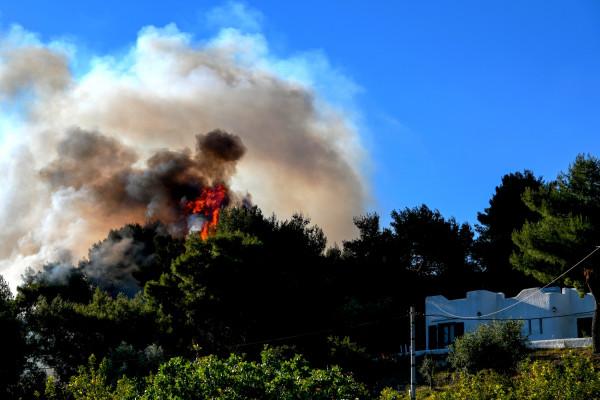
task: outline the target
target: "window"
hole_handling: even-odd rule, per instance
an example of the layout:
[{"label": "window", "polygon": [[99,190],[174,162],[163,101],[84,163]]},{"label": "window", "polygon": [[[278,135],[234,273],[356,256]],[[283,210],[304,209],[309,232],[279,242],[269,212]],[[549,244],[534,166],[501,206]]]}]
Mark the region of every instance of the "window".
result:
[{"label": "window", "polygon": [[429,325],[428,330],[429,335],[428,342],[428,349],[443,349],[454,343],[455,338],[461,336],[464,332],[464,322],[458,323],[447,323],[435,325]]},{"label": "window", "polygon": [[437,325],[430,325],[428,328],[428,349],[437,349]]},{"label": "window", "polygon": [[539,333],[542,334],[543,334],[543,327],[542,320],[540,317],[539,322]]},{"label": "window", "polygon": [[578,338],[589,337],[591,336],[592,318],[593,317],[585,317],[583,318],[578,318],[577,321],[577,336]]}]

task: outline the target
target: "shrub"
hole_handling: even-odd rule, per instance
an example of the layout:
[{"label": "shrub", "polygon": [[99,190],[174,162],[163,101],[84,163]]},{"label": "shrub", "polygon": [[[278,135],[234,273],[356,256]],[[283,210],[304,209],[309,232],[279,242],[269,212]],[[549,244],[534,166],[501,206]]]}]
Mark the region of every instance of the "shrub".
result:
[{"label": "shrub", "polygon": [[419,372],[425,379],[428,382],[430,389],[433,387],[435,377],[438,367],[438,363],[434,360],[427,356],[425,356],[419,368]]},{"label": "shrub", "polygon": [[330,364],[340,366],[345,370],[351,372],[360,379],[365,379],[369,374],[369,370],[371,366],[371,358],[366,349],[360,346],[355,342],[351,341],[350,337],[346,336],[342,338],[334,336],[327,338],[328,342],[331,347],[329,360]]},{"label": "shrub", "polygon": [[267,399],[345,399],[364,398],[367,393],[363,385],[355,381],[351,376],[344,374],[335,366],[325,369],[311,369],[299,354],[288,360],[281,360],[268,349],[261,354],[262,362],[249,362],[239,356],[233,355],[226,359],[210,356],[199,358],[194,361],[188,361],[181,358],[175,358],[163,365],[146,390],[141,399],[192,398],[208,398],[218,400]]},{"label": "shrub", "polygon": [[559,364],[555,364],[548,361],[523,362],[521,366],[521,374],[513,378],[507,377],[491,370],[484,370],[472,375],[466,375],[461,373],[460,378],[456,385],[441,392],[433,394],[429,399],[434,400],[494,400],[498,399],[509,400],[552,400],[556,399],[565,400],[587,400],[600,398],[600,375],[589,358],[583,355],[579,355],[571,351],[563,356]]},{"label": "shrub", "polygon": [[403,400],[407,398],[407,396],[398,392],[388,386],[381,391],[380,395],[379,400]]},{"label": "shrub", "polygon": [[521,376],[515,389],[515,399],[548,400],[553,399],[576,400],[596,399],[600,398],[600,372],[596,370],[591,360],[588,357],[571,352],[562,356],[561,362],[558,366],[548,362],[527,362],[523,364]]},{"label": "shrub", "polygon": [[515,398],[510,395],[512,387],[510,379],[492,370],[483,370],[471,375],[461,374],[458,383],[450,389],[443,392],[434,394],[431,399],[438,400],[497,400],[495,399],[511,400]]},{"label": "shrub", "polygon": [[454,345],[450,345],[449,363],[456,369],[464,373],[473,374],[485,369],[490,369],[503,374],[514,372],[519,363],[526,355],[528,351],[527,345],[529,341],[527,336],[522,333],[523,322],[510,320],[502,322],[496,321],[490,324],[480,324],[473,330],[456,339]]},{"label": "shrub", "polygon": [[[103,359],[96,369],[96,359],[93,354],[88,361],[88,367],[79,366],[77,375],[72,376],[67,384],[63,386],[57,386],[52,376],[46,382],[45,398],[50,399],[63,399],[86,400],[90,399],[99,400],[119,400],[136,399],[139,395],[137,385],[135,381],[129,379],[124,376],[113,385],[107,382],[107,364],[106,359]],[[37,398],[41,397],[40,393],[36,393]]]}]

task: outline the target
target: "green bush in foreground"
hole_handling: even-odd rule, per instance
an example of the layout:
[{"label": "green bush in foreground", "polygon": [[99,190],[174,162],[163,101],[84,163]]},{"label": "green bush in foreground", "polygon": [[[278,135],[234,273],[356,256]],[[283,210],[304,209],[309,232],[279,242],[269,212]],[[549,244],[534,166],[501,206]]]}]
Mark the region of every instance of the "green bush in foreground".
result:
[{"label": "green bush in foreground", "polygon": [[175,358],[162,365],[157,374],[142,396],[142,399],[177,399],[208,398],[217,400],[254,399],[345,399],[365,398],[366,389],[350,376],[343,374],[339,368],[335,366],[325,370],[309,368],[306,361],[298,355],[289,360],[283,361],[275,357],[271,351],[267,349],[261,353],[261,362],[246,362],[242,357],[232,354],[228,359],[221,359],[215,356],[209,356],[190,361],[179,358]]},{"label": "green bush in foreground", "polygon": [[450,345],[449,363],[460,372],[474,374],[481,370],[490,369],[502,374],[513,373],[528,352],[528,338],[522,334],[523,321],[495,321],[490,324],[480,324],[473,330],[456,339],[454,345]]},{"label": "green bush in foreground", "polygon": [[102,361],[96,370],[94,356],[91,357],[88,368],[80,367],[77,375],[72,377],[65,387],[59,389],[52,379],[48,381],[46,393],[47,398],[54,399],[64,398],[109,400],[138,398],[146,400],[183,399],[239,400],[246,399],[270,399],[274,400],[297,399],[363,399],[367,397],[367,391],[363,385],[344,373],[336,366],[326,369],[311,369],[299,354],[288,360],[280,360],[269,348],[262,352],[260,362],[245,361],[243,357],[232,354],[229,358],[223,359],[211,355],[191,361],[178,357],[162,365],[155,376],[147,378],[147,388],[141,392],[135,382],[124,377],[114,387],[107,383],[106,374],[106,361]]},{"label": "green bush in foreground", "polygon": [[430,399],[435,400],[490,400],[494,399],[513,400],[587,400],[600,398],[600,372],[596,370],[589,357],[571,352],[562,357],[560,364],[556,365],[549,362],[524,362],[521,366],[521,374],[511,379],[492,370],[485,370],[473,375],[462,374],[457,384],[443,392],[434,394]]}]

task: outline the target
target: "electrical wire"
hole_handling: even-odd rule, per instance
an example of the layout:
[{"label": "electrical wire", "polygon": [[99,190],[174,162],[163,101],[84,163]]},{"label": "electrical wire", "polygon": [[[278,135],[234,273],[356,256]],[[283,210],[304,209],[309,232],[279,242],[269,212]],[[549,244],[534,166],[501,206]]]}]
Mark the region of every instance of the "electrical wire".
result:
[{"label": "electrical wire", "polygon": [[[567,314],[556,315],[531,318],[485,318],[477,317],[474,319],[485,321],[524,321],[538,319],[549,319],[569,317],[576,316],[589,315],[594,313],[593,309],[592,311],[582,312]],[[424,317],[446,317],[446,315],[442,314],[425,314]],[[462,319],[467,319],[465,318],[459,318]],[[450,319],[455,319],[454,317]]]}]

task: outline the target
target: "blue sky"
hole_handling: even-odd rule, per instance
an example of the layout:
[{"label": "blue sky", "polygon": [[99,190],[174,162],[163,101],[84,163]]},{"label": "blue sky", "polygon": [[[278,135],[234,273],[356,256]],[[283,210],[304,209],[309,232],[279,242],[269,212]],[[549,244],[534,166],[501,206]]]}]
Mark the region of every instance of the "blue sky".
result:
[{"label": "blue sky", "polygon": [[594,1],[559,2],[555,1],[434,1],[362,2],[304,1],[295,3],[276,1],[251,1],[243,3],[172,1],[117,2],[107,1],[0,2],[0,29],[7,30],[16,23],[46,42],[58,39],[78,43],[76,68],[84,70],[89,56],[125,53],[144,26],[163,27],[171,22],[199,42],[213,37],[223,26],[232,26],[247,34],[259,33],[268,43],[270,54],[288,61],[284,68],[293,69],[293,60],[325,64],[308,70],[315,75],[307,77],[322,96],[350,113],[371,161],[365,169],[374,199],[363,211],[378,211],[385,221],[391,211],[425,204],[460,222],[476,223],[477,211],[483,211],[504,174],[529,169],[548,180],[567,168],[579,152],[600,156],[600,2]]}]

